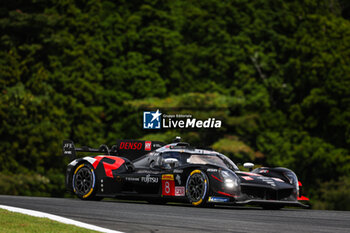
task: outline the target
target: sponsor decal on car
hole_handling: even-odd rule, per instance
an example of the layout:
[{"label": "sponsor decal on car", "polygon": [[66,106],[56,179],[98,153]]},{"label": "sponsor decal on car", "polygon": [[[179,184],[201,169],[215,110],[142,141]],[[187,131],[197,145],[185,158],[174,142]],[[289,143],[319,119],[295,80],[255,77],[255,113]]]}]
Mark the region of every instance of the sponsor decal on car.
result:
[{"label": "sponsor decal on car", "polygon": [[74,150],[74,147],[72,143],[65,143],[63,146],[63,153],[66,154],[71,155],[72,153],[73,152],[70,150]]},{"label": "sponsor decal on car", "polygon": [[163,174],[162,177],[162,195],[167,196],[174,196],[175,194],[175,186],[174,175],[172,174]]},{"label": "sponsor decal on car", "polygon": [[183,173],[183,170],[181,169],[174,169],[174,171],[172,172],[177,173]]},{"label": "sponsor decal on car", "polygon": [[177,181],[180,186],[181,184],[181,179],[180,175],[177,174],[176,177],[176,181]]},{"label": "sponsor decal on car", "polygon": [[175,196],[185,196],[185,187],[183,186],[176,186],[175,189]]},{"label": "sponsor decal on car", "polygon": [[145,151],[150,151],[152,146],[150,145],[152,145],[151,141],[145,141]]},{"label": "sponsor decal on car", "polygon": [[229,202],[229,198],[221,197],[210,196],[208,199],[208,202]]},{"label": "sponsor decal on car", "polygon": [[172,174],[163,174],[162,176],[162,180],[174,180],[174,175]]},{"label": "sponsor decal on car", "polygon": [[208,167],[207,172],[217,172],[218,170],[217,169],[209,168]]},{"label": "sponsor decal on car", "polygon": [[141,182],[148,183],[158,183],[158,178],[156,177],[151,177],[149,173],[147,176],[143,177],[141,177]]},{"label": "sponsor decal on car", "polygon": [[162,146],[162,145],[158,143],[154,143],[153,146],[155,148],[161,148]]},{"label": "sponsor decal on car", "polygon": [[140,178],[138,177],[126,177],[125,180],[128,181],[139,182],[140,180]]},{"label": "sponsor decal on car", "polygon": [[142,148],[142,143],[140,142],[121,142],[119,146],[119,149],[132,150],[141,150]]}]

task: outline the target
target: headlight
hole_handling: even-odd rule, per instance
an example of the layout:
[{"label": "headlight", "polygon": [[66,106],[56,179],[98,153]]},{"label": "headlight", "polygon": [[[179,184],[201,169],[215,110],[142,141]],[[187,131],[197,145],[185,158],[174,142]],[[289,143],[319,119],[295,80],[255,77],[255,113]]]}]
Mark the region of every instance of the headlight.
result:
[{"label": "headlight", "polygon": [[298,179],[295,173],[290,171],[289,172],[285,172],[283,173],[285,177],[289,180],[290,184],[294,185],[296,187],[297,195],[298,197],[299,195],[299,190]]},{"label": "headlight", "polygon": [[227,171],[223,170],[221,170],[221,176],[222,176],[226,187],[229,188],[237,188],[239,184],[238,185],[238,180],[234,175]]}]

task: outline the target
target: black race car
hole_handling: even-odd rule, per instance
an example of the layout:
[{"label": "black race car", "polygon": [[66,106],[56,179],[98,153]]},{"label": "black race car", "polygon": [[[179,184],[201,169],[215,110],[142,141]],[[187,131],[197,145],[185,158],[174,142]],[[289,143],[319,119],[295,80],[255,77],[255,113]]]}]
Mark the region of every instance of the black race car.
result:
[{"label": "black race car", "polygon": [[[67,167],[66,176],[66,188],[84,200],[99,200],[105,197],[113,197],[125,199],[132,199],[145,200],[152,203],[181,202],[188,202],[195,206],[201,206],[219,204],[253,204],[272,209],[276,209],[286,206],[295,206],[308,207],[300,201],[309,200],[302,196],[300,190],[301,184],[294,172],[286,168],[273,168],[261,167],[248,172],[240,171],[236,165],[226,156],[213,150],[192,148],[188,143],[182,142],[177,138],[173,143],[166,145],[160,142],[150,141],[121,140],[110,149],[104,144],[97,149],[86,147],[76,148],[71,140],[63,140],[63,154],[69,156],[72,160]],[[92,157],[75,158],[76,152],[91,152],[104,154]],[[245,162],[244,167],[252,168],[253,164]]]}]

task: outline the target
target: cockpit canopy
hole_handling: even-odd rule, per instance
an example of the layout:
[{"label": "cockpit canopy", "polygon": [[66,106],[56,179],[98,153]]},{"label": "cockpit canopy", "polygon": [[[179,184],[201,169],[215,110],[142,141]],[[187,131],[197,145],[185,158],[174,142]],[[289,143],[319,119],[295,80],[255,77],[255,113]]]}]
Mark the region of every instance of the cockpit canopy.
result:
[{"label": "cockpit canopy", "polygon": [[195,151],[191,153],[184,151],[167,151],[160,153],[155,151],[148,154],[133,162],[136,167],[140,167],[163,168],[168,169],[181,166],[188,164],[210,165],[214,165],[220,167],[226,168],[234,171],[239,170],[238,168],[229,158],[222,154],[214,152],[207,153],[195,153]]}]

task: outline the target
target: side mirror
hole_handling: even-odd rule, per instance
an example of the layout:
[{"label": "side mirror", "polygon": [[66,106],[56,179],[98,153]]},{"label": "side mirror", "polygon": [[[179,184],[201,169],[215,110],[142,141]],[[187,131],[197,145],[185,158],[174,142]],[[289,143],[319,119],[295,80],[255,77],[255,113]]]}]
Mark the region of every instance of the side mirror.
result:
[{"label": "side mirror", "polygon": [[245,168],[248,168],[250,172],[254,166],[254,164],[249,162],[247,162],[243,164],[244,169]]}]

